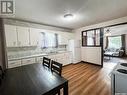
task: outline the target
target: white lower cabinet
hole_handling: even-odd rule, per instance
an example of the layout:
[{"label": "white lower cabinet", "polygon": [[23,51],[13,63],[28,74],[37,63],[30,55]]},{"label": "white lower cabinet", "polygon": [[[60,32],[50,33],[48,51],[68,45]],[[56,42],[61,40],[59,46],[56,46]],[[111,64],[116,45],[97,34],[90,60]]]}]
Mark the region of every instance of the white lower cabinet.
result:
[{"label": "white lower cabinet", "polygon": [[8,68],[12,68],[16,67],[21,66],[21,60],[15,60],[13,61],[8,61]]},{"label": "white lower cabinet", "polygon": [[56,56],[56,61],[62,64],[63,64],[63,66],[71,63],[70,60],[71,56],[70,58],[70,52],[66,52],[68,53],[64,53],[58,54]]},{"label": "white lower cabinet", "polygon": [[43,61],[43,56],[39,57],[37,57],[36,60],[37,63],[42,63]]},{"label": "white lower cabinet", "polygon": [[36,63],[35,58],[30,58],[26,59],[22,59],[22,65],[26,65]]},{"label": "white lower cabinet", "polygon": [[58,62],[62,64],[63,64],[63,66],[71,63],[70,59],[71,61],[71,52],[65,52],[63,53],[54,54],[46,56],[41,56],[29,58],[27,58],[19,60],[8,61],[8,68],[12,68],[20,66],[25,65],[36,63],[42,63],[43,61],[43,57],[45,57],[50,58],[50,59]]},{"label": "white lower cabinet", "polygon": [[56,55],[54,53],[53,55],[49,55],[48,58],[52,60],[56,61]]}]

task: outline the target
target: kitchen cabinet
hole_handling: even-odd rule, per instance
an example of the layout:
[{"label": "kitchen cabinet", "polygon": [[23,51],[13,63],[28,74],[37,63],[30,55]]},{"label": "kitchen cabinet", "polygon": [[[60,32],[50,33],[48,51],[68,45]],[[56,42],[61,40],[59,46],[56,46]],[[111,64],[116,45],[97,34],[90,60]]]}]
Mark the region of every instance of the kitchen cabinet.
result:
[{"label": "kitchen cabinet", "polygon": [[11,60],[13,61],[8,61],[8,68],[12,68],[16,67],[21,66],[21,60]]},{"label": "kitchen cabinet", "polygon": [[64,65],[62,66],[72,63],[71,60],[72,60],[71,57],[71,52],[61,52],[63,53],[58,53],[49,55],[39,56],[27,58],[25,58],[17,60],[9,60],[8,63],[8,68],[12,68],[20,66],[25,65],[36,63],[42,63],[43,61],[43,57],[45,57],[50,58],[50,59],[58,62],[62,64]]},{"label": "kitchen cabinet", "polygon": [[7,47],[16,47],[17,45],[17,37],[16,26],[9,25],[5,25],[5,29],[6,41]]},{"label": "kitchen cabinet", "polygon": [[58,36],[58,41],[59,45],[67,45],[69,41],[69,40],[74,39],[74,34],[73,33],[69,33],[65,32],[67,33],[59,33]]},{"label": "kitchen cabinet", "polygon": [[39,40],[40,36],[39,37],[40,31],[39,33],[40,29],[30,28],[30,46],[37,46],[39,44]]},{"label": "kitchen cabinet", "polygon": [[22,65],[26,65],[36,63],[35,58],[29,58],[25,59],[22,59]]},{"label": "kitchen cabinet", "polygon": [[29,46],[30,45],[29,34],[29,29],[30,28],[26,27],[17,26],[17,30],[18,36],[17,34],[18,40],[18,46]]},{"label": "kitchen cabinet", "polygon": [[56,61],[56,54],[51,55],[47,56],[49,59]]},{"label": "kitchen cabinet", "polygon": [[36,62],[38,63],[42,63],[43,61],[43,57],[49,57],[47,55],[45,56],[40,56],[36,58]]},{"label": "kitchen cabinet", "polygon": [[70,59],[71,61],[70,57],[71,59],[70,55],[71,57],[70,52],[65,52],[63,53],[56,54],[51,58],[58,62],[62,64],[63,64],[63,66],[71,63]]}]

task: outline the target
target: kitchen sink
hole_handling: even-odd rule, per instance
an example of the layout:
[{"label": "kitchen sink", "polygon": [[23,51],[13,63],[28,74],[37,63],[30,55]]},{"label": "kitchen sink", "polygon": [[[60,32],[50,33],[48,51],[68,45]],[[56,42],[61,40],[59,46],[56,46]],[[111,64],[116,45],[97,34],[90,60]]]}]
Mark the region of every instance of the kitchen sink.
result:
[{"label": "kitchen sink", "polygon": [[127,74],[127,70],[123,69],[118,69],[117,71],[124,74]]},{"label": "kitchen sink", "polygon": [[127,67],[127,63],[121,63],[120,65]]}]

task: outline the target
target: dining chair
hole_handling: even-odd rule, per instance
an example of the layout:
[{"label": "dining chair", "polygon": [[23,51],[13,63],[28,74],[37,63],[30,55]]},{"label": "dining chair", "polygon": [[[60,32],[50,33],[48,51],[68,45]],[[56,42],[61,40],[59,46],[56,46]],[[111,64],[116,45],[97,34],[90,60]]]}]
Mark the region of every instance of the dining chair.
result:
[{"label": "dining chair", "polygon": [[42,62],[43,66],[47,66],[46,67],[50,68],[50,63],[51,65],[50,61],[51,63],[51,59],[44,57],[43,58],[43,64]]},{"label": "dining chair", "polygon": [[51,71],[56,73],[61,76],[62,70],[62,64],[58,62],[52,60],[51,65]]},{"label": "dining chair", "polygon": [[1,83],[1,82],[3,78],[4,73],[2,67],[0,65],[0,85]]},{"label": "dining chair", "polygon": [[[51,65],[51,71],[56,73],[61,76],[62,70],[62,64],[58,62],[52,60]],[[60,95],[60,90],[57,90],[59,91],[55,94]]]}]

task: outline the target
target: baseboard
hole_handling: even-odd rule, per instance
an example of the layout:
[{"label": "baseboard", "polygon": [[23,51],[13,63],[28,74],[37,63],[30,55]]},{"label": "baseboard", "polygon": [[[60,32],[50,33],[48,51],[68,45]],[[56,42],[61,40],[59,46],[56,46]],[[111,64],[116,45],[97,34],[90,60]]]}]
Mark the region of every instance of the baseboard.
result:
[{"label": "baseboard", "polygon": [[94,65],[97,66],[103,67],[102,66],[102,65],[97,64],[89,62],[83,61],[81,61],[81,62]]}]

